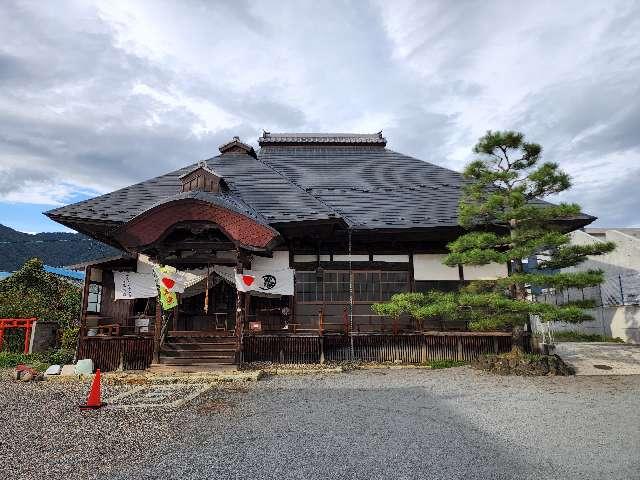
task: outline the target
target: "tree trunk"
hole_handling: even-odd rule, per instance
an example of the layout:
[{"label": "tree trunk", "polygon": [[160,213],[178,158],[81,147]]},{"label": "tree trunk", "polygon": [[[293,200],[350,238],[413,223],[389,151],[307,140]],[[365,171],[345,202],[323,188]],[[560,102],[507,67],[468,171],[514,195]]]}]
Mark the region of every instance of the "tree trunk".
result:
[{"label": "tree trunk", "polygon": [[[527,300],[527,293],[525,284],[518,282],[512,285],[510,289],[512,298],[516,300]],[[524,330],[520,325],[515,325],[513,331],[513,350],[522,351],[521,345],[523,344]],[[522,259],[514,259],[512,262],[511,274],[519,274],[524,272]],[[511,219],[509,223],[510,227],[510,234],[512,239],[516,237],[517,219]],[[529,315],[527,315],[525,322],[528,332],[531,332],[531,324]]]}]

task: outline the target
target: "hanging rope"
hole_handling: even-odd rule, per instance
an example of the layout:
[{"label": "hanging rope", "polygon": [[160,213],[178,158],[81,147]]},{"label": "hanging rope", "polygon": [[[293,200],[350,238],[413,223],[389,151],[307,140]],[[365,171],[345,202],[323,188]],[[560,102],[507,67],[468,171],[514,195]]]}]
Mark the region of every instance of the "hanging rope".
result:
[{"label": "hanging rope", "polygon": [[209,287],[210,267],[208,263],[207,265],[207,270],[206,285],[205,294],[204,307],[204,311],[205,315],[208,314],[209,304]]},{"label": "hanging rope", "polygon": [[350,345],[350,354],[352,362],[355,358],[354,346],[353,333],[353,282],[352,259],[352,231],[349,226],[348,233],[348,253],[349,275],[349,323]]}]

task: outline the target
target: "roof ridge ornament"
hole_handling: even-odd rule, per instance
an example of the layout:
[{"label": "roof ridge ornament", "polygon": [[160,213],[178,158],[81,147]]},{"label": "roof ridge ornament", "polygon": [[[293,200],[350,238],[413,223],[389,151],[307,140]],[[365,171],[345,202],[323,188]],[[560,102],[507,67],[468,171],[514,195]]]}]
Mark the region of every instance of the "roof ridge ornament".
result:
[{"label": "roof ridge ornament", "polygon": [[263,130],[263,134],[258,140],[259,146],[347,146],[386,146],[386,140],[382,134],[382,130],[373,134],[349,133],[273,133]]},{"label": "roof ridge ornament", "polygon": [[234,136],[232,140],[218,147],[221,154],[234,153],[244,153],[257,158],[255,151],[252,146],[242,142],[238,136]]},{"label": "roof ridge ornament", "polygon": [[224,192],[227,188],[226,183],[222,177],[210,168],[204,160],[198,162],[197,166],[184,174],[179,176],[181,183],[181,192],[199,191],[215,193],[219,193]]}]

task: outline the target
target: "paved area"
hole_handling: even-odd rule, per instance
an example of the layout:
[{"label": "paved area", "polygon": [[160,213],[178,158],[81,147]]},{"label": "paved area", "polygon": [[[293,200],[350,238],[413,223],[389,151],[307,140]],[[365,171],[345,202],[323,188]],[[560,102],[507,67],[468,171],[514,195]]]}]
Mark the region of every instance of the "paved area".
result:
[{"label": "paved area", "polygon": [[[215,385],[189,402],[174,408],[116,408],[80,413],[76,405],[81,402],[89,386],[54,383],[24,384],[0,379],[0,478],[39,479],[152,479],[248,478],[298,479],[344,478],[361,479],[599,479],[639,479],[640,463],[640,376],[585,377],[496,377],[464,367],[444,370],[373,370],[348,373],[273,377],[259,382]],[[140,386],[106,385],[107,397],[134,390]]]},{"label": "paved area", "polygon": [[144,408],[149,409],[172,408],[179,407],[193,400],[207,391],[211,386],[211,384],[177,384],[149,385],[143,385],[126,390],[106,399],[107,408]]},{"label": "paved area", "polygon": [[640,375],[640,345],[633,345],[613,343],[567,342],[557,344],[556,352],[564,361],[572,365],[576,370],[576,375]]}]

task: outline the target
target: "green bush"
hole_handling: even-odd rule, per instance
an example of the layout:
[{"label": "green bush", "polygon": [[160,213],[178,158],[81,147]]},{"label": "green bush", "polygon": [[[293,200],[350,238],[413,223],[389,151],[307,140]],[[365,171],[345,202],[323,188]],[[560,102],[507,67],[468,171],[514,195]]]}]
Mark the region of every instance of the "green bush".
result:
[{"label": "green bush", "polygon": [[62,329],[78,325],[78,315],[81,303],[82,292],[80,287],[62,279],[44,270],[43,263],[37,259],[30,259],[20,269],[4,280],[0,280],[0,318],[29,318],[34,317],[40,320],[57,322]]},{"label": "green bush", "polygon": [[26,354],[22,353],[15,353],[4,351],[0,351],[0,368],[13,368],[20,364],[25,364],[39,371],[44,371],[48,366],[56,364],[61,365],[73,363],[74,351],[66,349],[60,349],[41,353]]},{"label": "green bush", "polygon": [[439,369],[457,367],[463,366],[467,363],[463,361],[451,360],[435,360],[427,363],[433,369]]},{"label": "green bush", "polygon": [[69,327],[64,329],[62,333],[61,344],[61,349],[70,350],[75,351],[77,344],[78,337],[79,333],[79,327]]},{"label": "green bush", "polygon": [[26,364],[30,361],[30,356],[22,353],[14,353],[6,351],[0,351],[0,368],[11,368],[16,366],[19,364]]},{"label": "green bush", "polygon": [[622,343],[626,343],[621,338],[617,337],[609,337],[604,335],[596,334],[589,334],[573,331],[564,331],[562,332],[556,332],[553,334],[555,341],[578,342],[603,342]]},{"label": "green bush", "polygon": [[47,354],[45,358],[47,362],[51,365],[55,364],[62,365],[69,364],[73,362],[75,350],[69,349],[65,349],[61,348],[61,349],[51,351]]},{"label": "green bush", "polygon": [[9,328],[4,331],[2,346],[2,350],[10,352],[14,352],[19,353],[24,351],[24,346],[25,340],[24,333],[24,329],[20,328]]}]

